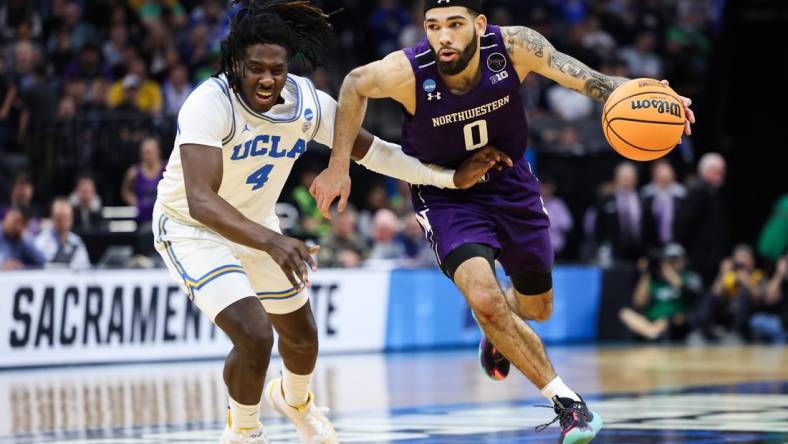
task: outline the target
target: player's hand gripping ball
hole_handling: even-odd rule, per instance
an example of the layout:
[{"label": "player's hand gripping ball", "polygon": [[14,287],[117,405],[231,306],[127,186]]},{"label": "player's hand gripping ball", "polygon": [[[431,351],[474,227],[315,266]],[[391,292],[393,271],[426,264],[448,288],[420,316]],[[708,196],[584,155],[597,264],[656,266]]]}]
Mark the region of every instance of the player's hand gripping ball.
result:
[{"label": "player's hand gripping ball", "polygon": [[602,128],[607,141],[618,153],[627,158],[638,161],[651,161],[665,156],[679,143],[684,132],[687,118],[683,101],[678,94],[666,84],[654,79],[640,78],[628,81],[619,86],[610,96],[605,104],[602,119]]}]

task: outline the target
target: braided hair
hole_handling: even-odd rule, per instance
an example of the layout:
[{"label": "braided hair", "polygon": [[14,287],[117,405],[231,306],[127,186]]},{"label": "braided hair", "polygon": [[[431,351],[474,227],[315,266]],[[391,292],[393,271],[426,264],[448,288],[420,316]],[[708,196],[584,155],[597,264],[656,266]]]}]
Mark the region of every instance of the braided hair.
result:
[{"label": "braided hair", "polygon": [[244,73],[244,60],[246,47],[256,44],[275,44],[286,48],[289,57],[303,59],[314,68],[326,64],[328,53],[327,42],[332,28],[328,20],[329,16],[309,0],[233,0],[241,6],[232,21],[229,34],[221,44],[221,66],[218,75],[224,72],[231,87],[238,92]]}]

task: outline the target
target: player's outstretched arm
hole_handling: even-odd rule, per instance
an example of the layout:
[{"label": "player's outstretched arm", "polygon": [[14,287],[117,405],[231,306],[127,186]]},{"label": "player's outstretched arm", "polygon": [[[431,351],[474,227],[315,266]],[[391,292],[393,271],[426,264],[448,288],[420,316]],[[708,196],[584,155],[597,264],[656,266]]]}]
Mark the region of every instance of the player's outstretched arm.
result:
[{"label": "player's outstretched arm", "polygon": [[331,156],[328,167],[316,178],[312,188],[320,210],[324,217],[331,218],[330,207],[336,197],[341,198],[338,207],[339,212],[344,211],[350,191],[349,163],[353,146],[365,116],[368,98],[378,98],[391,97],[408,107],[407,100],[415,101],[407,93],[409,86],[411,94],[415,79],[406,56],[401,50],[389,55],[383,59],[357,68],[346,76],[340,92],[333,139]]},{"label": "player's outstretched arm", "polygon": [[448,189],[467,189],[479,182],[490,169],[497,168],[511,167],[513,163],[507,155],[494,147],[488,146],[476,151],[456,170],[423,163],[416,158],[403,153],[401,146],[384,141],[372,135],[362,128],[354,144],[351,156],[357,163],[372,171],[401,180],[413,185],[428,185]]},{"label": "player's outstretched arm", "polygon": [[[614,90],[629,79],[602,74],[576,59],[555,49],[551,43],[539,33],[529,28],[520,26],[501,28],[506,47],[522,80],[530,72],[535,72],[555,81],[563,86],[581,93],[604,103]],[[681,96],[688,117],[685,132],[687,136],[691,134],[691,124],[695,123],[694,113],[690,108],[692,103],[691,99]]]},{"label": "player's outstretched arm", "polygon": [[222,183],[223,169],[222,150],[208,146],[192,144],[183,144],[180,149],[187,200],[191,217],[231,241],[267,252],[277,262],[293,285],[298,289],[308,284],[308,272],[305,264],[309,264],[314,272],[316,268],[311,255],[317,253],[317,248],[309,249],[301,241],[281,235],[250,220],[217,193]]},{"label": "player's outstretched arm", "polygon": [[530,72],[535,72],[553,80],[565,87],[572,89],[595,99],[604,102],[617,87],[629,79],[618,77],[608,76],[592,69],[583,63],[572,57],[556,50],[550,42],[539,33],[529,28],[520,26],[502,28],[505,44],[519,74],[523,77]]}]

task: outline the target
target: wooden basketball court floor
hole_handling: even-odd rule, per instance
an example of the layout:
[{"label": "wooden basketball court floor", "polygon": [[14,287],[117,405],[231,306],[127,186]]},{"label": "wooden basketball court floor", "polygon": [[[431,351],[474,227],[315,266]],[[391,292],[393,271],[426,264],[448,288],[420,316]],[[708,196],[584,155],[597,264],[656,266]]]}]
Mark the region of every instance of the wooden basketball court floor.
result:
[{"label": "wooden basketball court floor", "polygon": [[[587,399],[592,407],[602,414],[607,426],[593,443],[761,443],[788,444],[788,353],[784,347],[626,347],[549,347],[549,353],[564,380]],[[519,374],[512,373],[505,382],[493,382],[481,373],[474,350],[320,357],[314,385],[318,405],[327,406],[343,443],[557,443],[558,435],[556,425],[537,435],[533,427],[553,419],[552,410],[534,406],[547,403]],[[0,372],[0,443],[141,444],[182,443],[216,443],[224,423],[225,393],[221,377],[222,361],[60,368]],[[266,407],[262,417],[273,443],[297,443],[293,429]],[[282,363],[274,359],[268,376],[278,373]]]}]

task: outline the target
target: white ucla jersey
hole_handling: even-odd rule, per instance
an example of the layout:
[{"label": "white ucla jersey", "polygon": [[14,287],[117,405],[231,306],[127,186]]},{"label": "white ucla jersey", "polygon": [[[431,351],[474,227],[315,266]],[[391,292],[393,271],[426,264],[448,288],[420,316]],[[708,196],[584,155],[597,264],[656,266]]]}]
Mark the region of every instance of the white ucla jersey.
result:
[{"label": "white ucla jersey", "polygon": [[158,186],[158,202],[166,214],[183,223],[200,226],[189,214],[179,147],[185,144],[196,144],[223,150],[223,175],[219,195],[251,220],[263,224],[266,219],[274,215],[275,206],[295,161],[305,153],[307,144],[311,139],[330,147],[333,142],[333,129],[337,105],[335,100],[323,92],[316,89],[309,79],[289,74],[281,95],[285,103],[274,106],[269,112],[262,114],[251,109],[240,95],[235,93],[229,86],[225,76],[221,75],[207,80],[198,86],[186,100],[179,113],[175,145],[163,177]]}]

